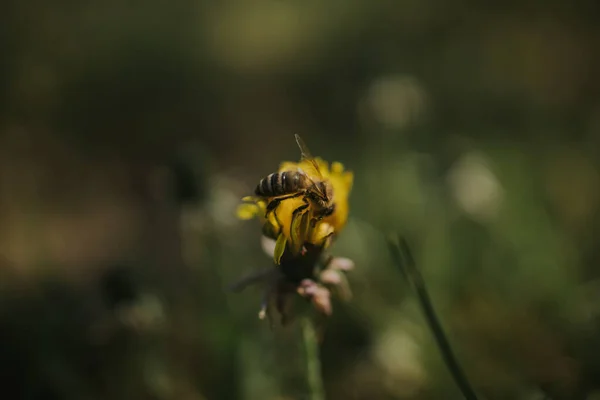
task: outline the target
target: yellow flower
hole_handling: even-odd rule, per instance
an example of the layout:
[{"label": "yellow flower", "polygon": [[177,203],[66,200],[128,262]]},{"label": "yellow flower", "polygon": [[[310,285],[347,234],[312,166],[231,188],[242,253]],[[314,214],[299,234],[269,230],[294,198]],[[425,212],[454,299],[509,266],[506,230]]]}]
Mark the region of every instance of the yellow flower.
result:
[{"label": "yellow flower", "polygon": [[[299,162],[284,162],[280,164],[278,172],[300,169],[315,181],[322,179],[328,181],[332,187],[332,200],[335,205],[333,213],[320,220],[313,219],[313,202],[306,202],[303,196],[282,200],[270,214],[265,218],[268,199],[250,196],[242,199],[245,203],[238,207],[238,217],[242,219],[250,219],[258,217],[262,226],[263,240],[263,249],[273,256],[274,261],[279,267],[252,274],[234,285],[234,290],[240,290],[250,284],[263,280],[267,283],[259,315],[261,319],[267,317],[271,320],[270,305],[273,300],[282,318],[282,324],[286,324],[290,316],[287,306],[293,295],[298,295],[311,302],[320,313],[330,316],[332,309],[330,296],[336,294],[346,300],[350,298],[351,293],[344,274],[353,267],[351,260],[324,255],[324,251],[335,237],[344,229],[348,218],[349,208],[348,200],[353,183],[353,173],[345,170],[340,162],[329,163],[319,158],[315,158],[319,171],[316,171],[309,160],[304,159]],[[308,208],[294,216],[294,212],[300,207],[308,204]]]},{"label": "yellow flower", "polygon": [[[349,210],[348,198],[353,184],[353,174],[349,171],[345,171],[343,165],[338,162],[333,162],[330,167],[328,163],[320,158],[315,158],[320,170],[323,179],[329,180],[333,188],[334,200],[336,207],[334,212],[303,232],[300,228],[302,224],[299,217],[294,221],[292,217],[294,211],[304,203],[302,197],[286,199],[279,204],[274,213],[270,213],[268,221],[265,216],[267,202],[264,200],[252,197],[242,199],[251,203],[242,204],[238,209],[238,217],[242,219],[250,219],[258,216],[263,226],[263,234],[277,240],[274,258],[277,264],[286,249],[297,255],[305,242],[323,248],[327,248],[332,239],[342,231],[347,221]],[[305,171],[314,179],[318,178],[312,170],[308,160],[303,160],[299,162],[284,162],[280,164],[279,172],[300,168]]]}]

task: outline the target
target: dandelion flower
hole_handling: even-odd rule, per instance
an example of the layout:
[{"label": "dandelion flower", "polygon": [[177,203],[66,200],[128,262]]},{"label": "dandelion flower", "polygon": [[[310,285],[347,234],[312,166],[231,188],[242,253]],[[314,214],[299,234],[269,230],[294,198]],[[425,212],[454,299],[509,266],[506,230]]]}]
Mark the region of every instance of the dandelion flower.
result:
[{"label": "dandelion flower", "polygon": [[[348,219],[349,209],[349,197],[353,183],[353,173],[344,169],[343,165],[337,161],[330,164],[321,158],[314,158],[319,171],[314,170],[310,159],[304,158],[298,162],[285,161],[280,164],[278,172],[302,170],[314,181],[325,180],[331,185],[335,207],[332,213],[320,219],[312,218],[312,205],[299,196],[282,200],[267,217],[267,199],[254,197],[245,197],[237,212],[238,218],[246,220],[258,218],[262,226],[262,246],[273,258],[278,268],[273,268],[271,273],[260,272],[242,280],[236,287],[241,288],[260,279],[268,282],[259,315],[261,319],[269,315],[269,300],[274,299],[283,321],[286,317],[286,306],[291,296],[299,296],[311,302],[317,311],[325,315],[331,315],[331,288],[344,299],[350,298],[350,291],[344,274],[353,267],[353,262],[346,258],[338,258],[324,255],[325,251],[344,228]],[[300,217],[294,217],[294,212],[301,206],[307,207],[307,212]],[[309,223],[305,223],[301,218],[309,218]]]}]

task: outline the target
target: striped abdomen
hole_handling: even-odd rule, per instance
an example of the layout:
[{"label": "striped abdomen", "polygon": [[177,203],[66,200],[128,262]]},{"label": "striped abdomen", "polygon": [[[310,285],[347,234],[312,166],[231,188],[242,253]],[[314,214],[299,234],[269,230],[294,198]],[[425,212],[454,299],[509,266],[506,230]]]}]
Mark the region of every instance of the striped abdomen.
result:
[{"label": "striped abdomen", "polygon": [[255,195],[263,197],[276,197],[297,192],[306,188],[308,181],[305,175],[297,171],[285,171],[280,173],[280,172],[273,173],[262,179],[257,186],[255,190]]}]

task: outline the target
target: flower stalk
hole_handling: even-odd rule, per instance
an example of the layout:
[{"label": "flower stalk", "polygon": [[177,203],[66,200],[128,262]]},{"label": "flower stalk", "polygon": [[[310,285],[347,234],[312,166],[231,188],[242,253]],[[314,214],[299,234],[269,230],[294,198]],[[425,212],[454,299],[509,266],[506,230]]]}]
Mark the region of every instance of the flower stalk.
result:
[{"label": "flower stalk", "polygon": [[314,324],[310,318],[304,317],[302,323],[302,334],[306,360],[306,366],[307,380],[310,400],[325,400],[325,394],[323,384],[320,358],[319,351],[319,344]]},{"label": "flower stalk", "polygon": [[[241,290],[249,285],[260,281],[266,284],[259,314],[260,319],[267,318],[273,327],[270,303],[274,303],[284,326],[291,318],[289,307],[294,297],[304,298],[321,316],[329,316],[332,312],[331,296],[336,295],[343,300],[350,300],[351,293],[345,274],[353,268],[354,264],[350,259],[327,255],[327,249],[343,229],[348,219],[349,208],[348,199],[353,183],[353,173],[345,170],[340,162],[328,163],[322,159],[309,157],[307,148],[301,145],[302,157],[299,162],[284,162],[279,165],[278,175],[271,174],[266,189],[277,184],[277,177],[286,177],[288,184],[282,186],[289,192],[289,182],[300,173],[316,186],[297,193],[289,193],[276,199],[262,196],[267,190],[255,190],[259,197],[247,196],[242,199],[243,203],[238,208],[238,218],[243,219],[259,218],[262,226],[262,247],[273,261],[272,269],[260,271],[245,278],[233,286],[233,290]],[[300,323],[306,362],[306,374],[310,400],[325,400],[319,348],[320,344],[313,313],[302,316]],[[318,187],[321,194],[327,193],[328,214],[317,214],[320,206],[308,192]],[[298,144],[304,143],[296,137]]]}]

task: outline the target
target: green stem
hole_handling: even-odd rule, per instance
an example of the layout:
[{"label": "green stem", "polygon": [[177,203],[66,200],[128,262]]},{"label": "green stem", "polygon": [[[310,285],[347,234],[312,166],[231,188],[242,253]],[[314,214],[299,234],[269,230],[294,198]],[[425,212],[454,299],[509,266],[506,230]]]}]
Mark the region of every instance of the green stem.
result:
[{"label": "green stem", "polygon": [[465,374],[458,362],[434,309],[422,276],[416,266],[408,245],[405,240],[394,235],[388,239],[389,247],[395,262],[415,291],[426,320],[432,332],[442,356],[455,382],[466,400],[477,400],[477,396]]},{"label": "green stem", "polygon": [[307,376],[309,391],[310,392],[309,399],[312,400],[325,400],[325,396],[324,391],[321,372],[321,366],[319,352],[319,345],[314,325],[310,318],[307,317],[302,320],[302,333],[304,345],[306,353],[307,369]]}]

